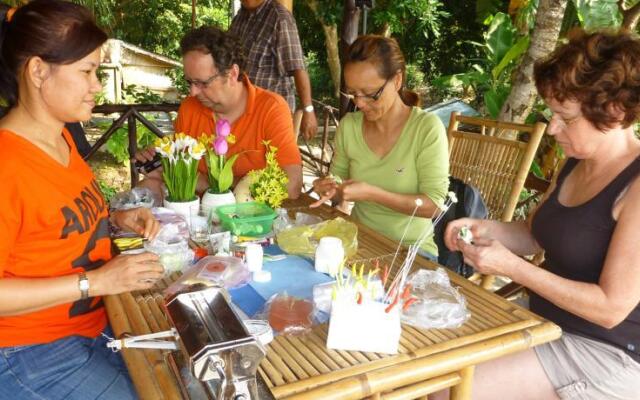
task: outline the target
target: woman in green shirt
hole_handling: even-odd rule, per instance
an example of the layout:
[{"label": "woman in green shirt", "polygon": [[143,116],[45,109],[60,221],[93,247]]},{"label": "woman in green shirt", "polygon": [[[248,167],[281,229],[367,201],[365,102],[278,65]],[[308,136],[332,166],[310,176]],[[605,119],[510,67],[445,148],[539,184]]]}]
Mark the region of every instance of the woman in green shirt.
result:
[{"label": "woman in green shirt", "polygon": [[[344,75],[346,90],[343,94],[352,100],[359,111],[348,114],[342,119],[336,135],[336,148],[331,167],[332,176],[314,180],[314,191],[320,195],[320,200],[311,206],[316,207],[330,199],[338,202],[349,201],[356,202],[351,215],[367,226],[396,241],[401,240],[419,198],[421,204],[404,237],[403,244],[413,244],[424,230],[430,227],[432,218],[444,201],[448,186],[448,150],[445,129],[438,117],[419,108],[417,94],[404,88],[405,78],[405,59],[396,41],[382,36],[369,35],[360,37],[350,46],[345,60]],[[434,260],[438,249],[431,236],[421,246],[421,254]]]}]

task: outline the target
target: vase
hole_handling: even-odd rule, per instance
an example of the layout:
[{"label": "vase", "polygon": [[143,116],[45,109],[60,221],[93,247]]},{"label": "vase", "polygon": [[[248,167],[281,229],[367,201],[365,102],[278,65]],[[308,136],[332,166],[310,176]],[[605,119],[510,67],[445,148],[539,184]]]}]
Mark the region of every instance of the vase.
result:
[{"label": "vase", "polygon": [[164,207],[165,207],[174,211],[178,214],[184,217],[188,225],[190,226],[192,216],[197,216],[200,206],[200,200],[197,196],[194,200],[190,201],[181,202],[177,202],[171,201],[166,198],[164,200]]},{"label": "vase", "polygon": [[219,218],[215,211],[217,207],[224,205],[231,204],[235,204],[236,201],[233,192],[229,191],[222,193],[211,193],[210,191],[206,191],[202,198],[201,207],[201,211],[203,215],[208,217],[215,223],[219,223]]}]

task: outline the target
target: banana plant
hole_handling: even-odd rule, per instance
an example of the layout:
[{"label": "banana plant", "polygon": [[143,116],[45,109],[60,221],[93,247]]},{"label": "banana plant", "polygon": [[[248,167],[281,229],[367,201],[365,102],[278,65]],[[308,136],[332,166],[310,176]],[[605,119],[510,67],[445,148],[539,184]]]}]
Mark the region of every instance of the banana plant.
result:
[{"label": "banana plant", "polygon": [[483,49],[485,57],[475,62],[470,71],[456,74],[439,77],[432,82],[435,87],[445,90],[462,90],[467,92],[472,89],[479,101],[481,98],[487,112],[492,118],[496,118],[502,105],[509,93],[511,86],[510,81],[511,73],[517,62],[526,51],[529,45],[529,35],[520,36],[508,15],[503,13],[498,13],[487,19],[487,29],[483,36],[485,43],[473,43]]}]

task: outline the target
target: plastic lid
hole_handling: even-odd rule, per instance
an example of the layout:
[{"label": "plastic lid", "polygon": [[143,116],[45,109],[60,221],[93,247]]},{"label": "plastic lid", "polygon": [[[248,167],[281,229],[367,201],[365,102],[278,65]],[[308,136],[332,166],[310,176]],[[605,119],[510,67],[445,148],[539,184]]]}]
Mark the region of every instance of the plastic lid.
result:
[{"label": "plastic lid", "polygon": [[258,340],[261,344],[265,346],[271,342],[274,338],[273,331],[267,321],[257,320],[244,320],[243,322],[247,328],[248,332]]},{"label": "plastic lid", "polygon": [[271,272],[267,270],[261,270],[253,272],[253,280],[257,282],[268,282],[271,280],[272,276]]},{"label": "plastic lid", "polygon": [[342,246],[342,241],[340,238],[331,236],[325,236],[320,239],[319,244],[321,245],[338,246]]}]

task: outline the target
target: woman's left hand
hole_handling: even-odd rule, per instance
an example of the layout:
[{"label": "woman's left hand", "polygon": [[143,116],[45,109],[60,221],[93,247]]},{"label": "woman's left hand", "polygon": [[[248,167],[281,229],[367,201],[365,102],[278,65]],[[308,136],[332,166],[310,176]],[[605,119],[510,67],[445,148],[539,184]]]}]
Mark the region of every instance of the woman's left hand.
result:
[{"label": "woman's left hand", "polygon": [[342,199],[346,201],[369,201],[376,197],[372,194],[375,192],[376,187],[365,182],[356,181],[352,180],[347,180],[341,185],[342,195]]},{"label": "woman's left hand", "polygon": [[468,244],[459,238],[457,241],[457,246],[463,254],[465,262],[482,274],[495,275],[510,276],[512,269],[519,262],[519,257],[506,248],[503,244],[496,240],[479,238],[474,240],[472,244]]},{"label": "woman's left hand", "polygon": [[120,210],[112,212],[112,221],[121,229],[134,232],[148,239],[154,239],[160,229],[160,223],[155,218],[148,208],[139,207],[134,209],[124,210]]}]

